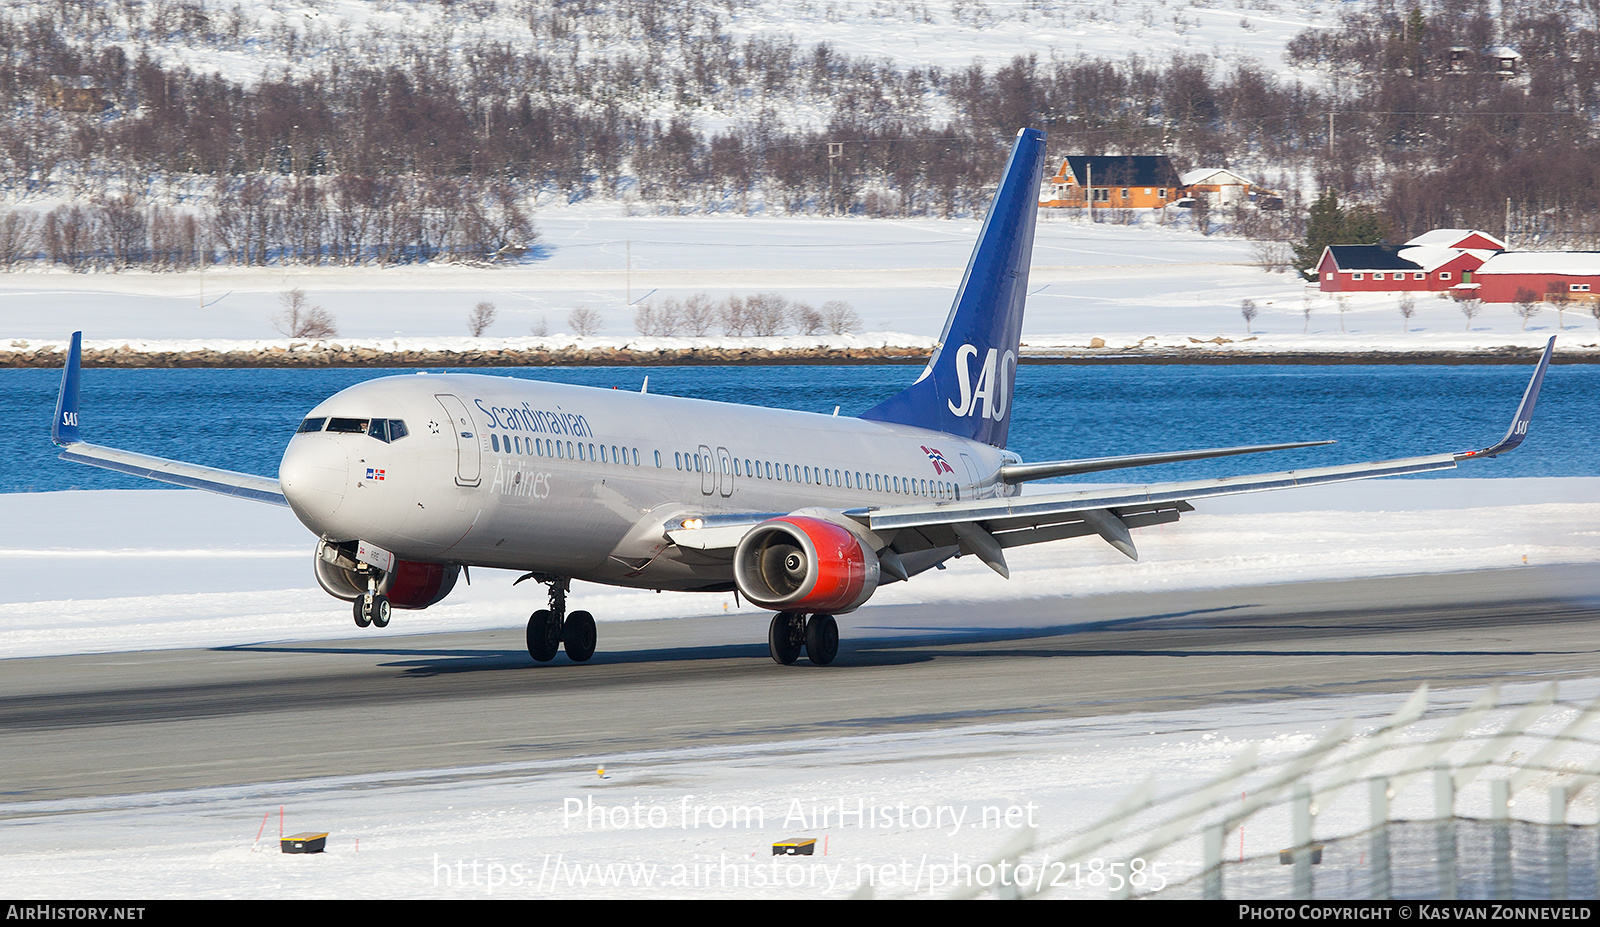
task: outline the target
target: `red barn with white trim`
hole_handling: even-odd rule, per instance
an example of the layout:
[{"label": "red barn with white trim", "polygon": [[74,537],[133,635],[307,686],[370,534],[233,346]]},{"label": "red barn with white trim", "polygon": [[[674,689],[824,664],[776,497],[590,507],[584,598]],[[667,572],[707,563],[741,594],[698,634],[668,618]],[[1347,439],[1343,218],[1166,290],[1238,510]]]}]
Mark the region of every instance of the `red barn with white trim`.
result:
[{"label": "red barn with white trim", "polygon": [[1558,293],[1572,299],[1600,299],[1600,252],[1504,252],[1487,261],[1473,276],[1472,281],[1477,284],[1478,296],[1486,303],[1512,303],[1518,301],[1518,291],[1524,289],[1537,294],[1538,300],[1543,301]]},{"label": "red barn with white trim", "polygon": [[1471,279],[1471,275],[1504,247],[1504,243],[1486,233],[1473,230],[1439,229],[1420,235],[1403,245],[1334,245],[1326,247],[1317,269],[1319,287],[1322,292],[1366,292],[1443,291]]}]

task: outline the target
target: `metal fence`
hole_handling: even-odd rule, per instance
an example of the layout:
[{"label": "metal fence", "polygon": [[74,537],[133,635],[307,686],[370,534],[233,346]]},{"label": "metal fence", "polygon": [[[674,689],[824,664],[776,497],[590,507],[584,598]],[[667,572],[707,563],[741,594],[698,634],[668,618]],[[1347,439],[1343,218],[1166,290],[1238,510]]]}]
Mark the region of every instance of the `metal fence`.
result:
[{"label": "metal fence", "polygon": [[[1584,735],[1600,713],[1600,698],[1584,704],[1562,702],[1553,684],[1522,700],[1505,699],[1496,685],[1459,710],[1428,712],[1428,687],[1422,686],[1386,720],[1358,735],[1354,720],[1343,720],[1299,753],[1272,762],[1259,759],[1257,745],[1248,746],[1211,780],[1159,794],[1153,778],[1132,789],[1105,817],[1083,828],[1053,837],[1026,832],[994,858],[993,865],[1073,873],[1069,880],[1039,879],[1033,885],[973,887],[965,895],[1281,899],[1556,899],[1600,896],[1600,824],[1569,825],[1571,803],[1600,779],[1600,742]],[[1271,817],[1280,830],[1286,814],[1288,829],[1279,852],[1241,858],[1226,851],[1240,827]],[[1317,818],[1336,802],[1365,801],[1366,814],[1345,815],[1347,833],[1319,832]],[[1400,794],[1413,799],[1411,820],[1400,820],[1391,810]],[[1416,788],[1431,791],[1431,813],[1415,814]],[[1476,816],[1461,813],[1463,803],[1488,811]]]}]

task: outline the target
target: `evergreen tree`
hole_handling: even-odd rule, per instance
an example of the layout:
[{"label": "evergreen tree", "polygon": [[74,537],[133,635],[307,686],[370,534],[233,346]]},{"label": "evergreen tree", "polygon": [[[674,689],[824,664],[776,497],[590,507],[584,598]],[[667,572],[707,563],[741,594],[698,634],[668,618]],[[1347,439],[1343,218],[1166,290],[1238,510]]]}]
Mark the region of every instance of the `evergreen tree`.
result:
[{"label": "evergreen tree", "polygon": [[1312,276],[1326,246],[1341,244],[1375,244],[1383,240],[1389,233],[1390,222],[1370,207],[1357,207],[1347,210],[1340,206],[1335,191],[1325,190],[1309,208],[1305,243],[1294,246],[1295,258],[1294,266],[1304,276]]}]

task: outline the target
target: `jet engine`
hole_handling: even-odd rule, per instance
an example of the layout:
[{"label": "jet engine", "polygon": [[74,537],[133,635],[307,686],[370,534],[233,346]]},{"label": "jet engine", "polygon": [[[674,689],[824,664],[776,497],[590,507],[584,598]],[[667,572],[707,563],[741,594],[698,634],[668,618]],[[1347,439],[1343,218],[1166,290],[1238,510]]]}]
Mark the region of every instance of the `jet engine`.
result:
[{"label": "jet engine", "polygon": [[[396,560],[392,570],[380,573],[377,591],[388,599],[392,607],[402,609],[423,609],[439,602],[452,591],[460,572],[458,565],[418,561]],[[314,559],[317,582],[328,594],[346,601],[353,601],[364,596],[367,590],[367,574],[358,571],[357,563],[344,546],[320,541]]]},{"label": "jet engine", "polygon": [[735,551],[734,570],[737,587],[750,601],[762,607],[790,611],[841,613],[856,609],[872,595],[879,582],[880,570],[878,557],[857,535],[837,524],[808,516],[784,516],[759,523],[744,536]]}]

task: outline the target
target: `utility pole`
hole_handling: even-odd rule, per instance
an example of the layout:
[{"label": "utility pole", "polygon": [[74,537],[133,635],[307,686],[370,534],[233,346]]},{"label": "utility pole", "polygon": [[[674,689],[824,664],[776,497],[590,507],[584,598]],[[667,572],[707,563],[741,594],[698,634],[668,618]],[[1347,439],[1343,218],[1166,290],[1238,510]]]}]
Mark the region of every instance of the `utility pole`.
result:
[{"label": "utility pole", "polygon": [[837,206],[835,186],[836,168],[837,159],[842,156],[843,142],[828,142],[828,155],[830,167],[830,177],[829,194],[830,206],[836,214]]}]

